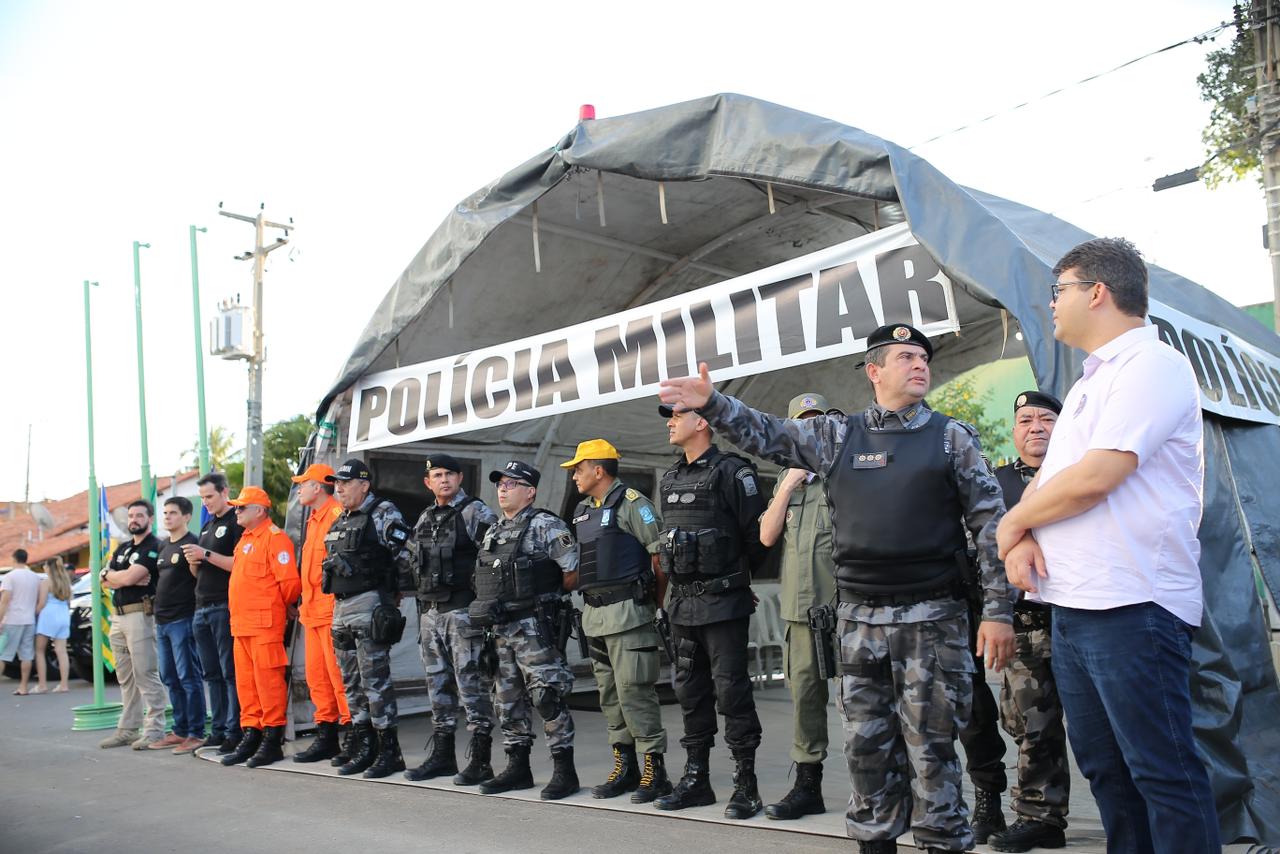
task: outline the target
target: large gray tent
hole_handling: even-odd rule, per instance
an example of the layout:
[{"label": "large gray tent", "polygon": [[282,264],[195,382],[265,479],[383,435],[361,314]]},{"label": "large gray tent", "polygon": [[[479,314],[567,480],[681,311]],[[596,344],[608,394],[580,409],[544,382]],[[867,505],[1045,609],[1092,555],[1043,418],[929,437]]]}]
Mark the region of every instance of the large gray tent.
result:
[{"label": "large gray tent", "polygon": [[[334,426],[315,437],[310,453],[327,459],[345,450],[353,386],[368,373],[457,354],[596,318],[762,268],[904,221],[953,283],[961,332],[936,341],[935,384],[996,358],[1028,357],[1041,387],[1063,396],[1079,373],[1081,356],[1055,343],[1047,304],[1052,265],[1068,248],[1092,236],[1043,212],[957,185],[912,152],[854,128],[745,96],[720,95],[631,115],[580,123],[558,143],[461,201],[420,250],[377,309],[317,414]],[[1194,693],[1198,743],[1210,766],[1225,839],[1280,839],[1280,698],[1263,605],[1254,586],[1255,566],[1273,594],[1280,594],[1280,492],[1266,487],[1280,476],[1280,428],[1205,412],[1206,506],[1201,532],[1206,615],[1196,639]],[[485,469],[517,452],[542,464],[567,458],[578,440],[606,435],[632,460],[661,471],[670,452],[650,398],[373,451],[368,458],[387,483],[411,485],[428,450],[446,447],[471,453]],[[865,404],[870,390],[845,358],[730,380],[723,389],[767,411],[782,411],[796,389],[820,389],[845,410]],[[1240,310],[1186,278],[1152,267],[1151,297],[1280,359],[1280,339]]]}]

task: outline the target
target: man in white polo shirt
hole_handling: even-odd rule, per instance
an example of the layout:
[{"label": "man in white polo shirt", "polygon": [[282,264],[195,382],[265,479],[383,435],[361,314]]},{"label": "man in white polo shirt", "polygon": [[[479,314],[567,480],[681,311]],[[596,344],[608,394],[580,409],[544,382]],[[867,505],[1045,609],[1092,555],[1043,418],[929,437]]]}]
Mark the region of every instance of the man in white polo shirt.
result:
[{"label": "man in white polo shirt", "polygon": [[1051,304],[1057,340],[1087,352],[1082,375],[1067,395],[1040,472],[999,525],[998,542],[1010,581],[1035,599],[1052,604],[1053,671],[1068,722],[1068,735],[1076,760],[1097,801],[1110,852],[1219,852],[1218,823],[1210,783],[1193,741],[1189,679],[1192,633],[1201,621],[1203,607],[1197,533],[1203,502],[1202,426],[1197,382],[1186,358],[1158,340],[1156,329],[1146,323],[1148,284],[1146,266],[1135,247],[1124,239],[1093,239],[1074,248],[1055,265]]}]

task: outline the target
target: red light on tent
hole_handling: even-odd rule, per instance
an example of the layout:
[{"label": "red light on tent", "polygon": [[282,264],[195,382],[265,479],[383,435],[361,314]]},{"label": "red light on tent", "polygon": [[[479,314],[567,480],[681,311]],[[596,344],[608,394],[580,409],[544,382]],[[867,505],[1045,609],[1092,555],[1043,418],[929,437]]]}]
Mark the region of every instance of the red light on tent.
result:
[{"label": "red light on tent", "polygon": [[584,104],[580,106],[579,113],[579,121],[593,120],[596,118],[594,105],[590,104]]}]

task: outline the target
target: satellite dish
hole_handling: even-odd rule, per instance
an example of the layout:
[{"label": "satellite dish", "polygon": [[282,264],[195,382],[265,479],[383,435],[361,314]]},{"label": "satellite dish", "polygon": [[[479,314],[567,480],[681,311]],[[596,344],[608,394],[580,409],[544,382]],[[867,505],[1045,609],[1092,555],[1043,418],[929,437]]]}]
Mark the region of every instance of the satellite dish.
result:
[{"label": "satellite dish", "polygon": [[110,511],[111,518],[117,530],[124,534],[128,531],[128,513],[127,508],[122,505]]},{"label": "satellite dish", "polygon": [[40,530],[45,531],[51,530],[56,524],[52,515],[46,507],[42,504],[37,503],[29,506],[29,510],[30,514]]}]

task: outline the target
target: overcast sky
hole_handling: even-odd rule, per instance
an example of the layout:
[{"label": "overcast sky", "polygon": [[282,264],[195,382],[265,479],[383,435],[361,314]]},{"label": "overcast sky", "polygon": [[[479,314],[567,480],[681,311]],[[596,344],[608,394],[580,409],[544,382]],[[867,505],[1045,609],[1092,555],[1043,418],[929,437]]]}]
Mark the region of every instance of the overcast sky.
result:
[{"label": "overcast sky", "polygon": [[[319,3],[117,4],[0,0],[0,160],[3,164],[0,270],[5,318],[0,499],[23,498],[28,423],[32,425],[31,498],[65,497],[87,485],[82,280],[92,278],[98,477],[108,483],[137,479],[140,459],[130,243],[141,240],[144,330],[150,457],[155,474],[173,472],[197,435],[188,224],[208,226],[198,245],[205,326],[219,299],[251,294],[250,265],[231,258],[252,245],[252,226],[216,216],[220,200],[230,210],[296,222],[292,259],[273,254],[266,280],[266,422],[314,411],[379,300],[455,202],[558,140],[575,123],[579,103],[594,103],[603,118],[731,90],[828,117],[909,146],[1211,28],[1232,15],[1230,2],[921,3],[767,3],[465,4]],[[1177,271],[1240,305],[1270,300],[1270,268],[1260,240],[1265,215],[1261,190],[1253,180],[1211,192],[1195,185],[1153,194],[1153,179],[1200,163],[1206,113],[1195,82],[1207,51],[1229,44],[1230,30],[1212,44],[1184,46],[915,150],[956,181],[1044,209],[1097,234],[1129,236],[1153,262]],[[205,356],[209,422],[244,436],[245,364]]]}]

